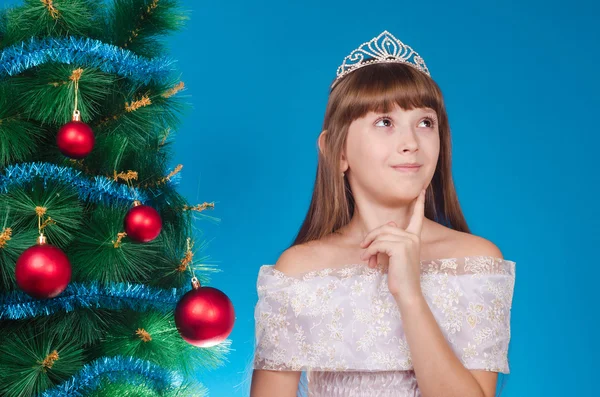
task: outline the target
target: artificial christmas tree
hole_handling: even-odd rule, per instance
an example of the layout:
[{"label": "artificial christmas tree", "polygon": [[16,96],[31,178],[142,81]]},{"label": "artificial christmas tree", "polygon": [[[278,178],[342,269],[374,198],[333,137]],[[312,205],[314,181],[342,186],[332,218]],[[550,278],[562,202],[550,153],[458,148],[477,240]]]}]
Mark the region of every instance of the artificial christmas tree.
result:
[{"label": "artificial christmas tree", "polygon": [[[114,0],[105,2],[86,0],[25,0],[22,4],[3,10],[0,15],[0,396],[204,396],[208,392],[196,375],[203,369],[213,369],[223,364],[230,347],[229,335],[235,318],[232,304],[223,292],[205,286],[209,273],[219,271],[195,256],[193,215],[214,207],[211,203],[191,205],[176,191],[182,165],[171,166],[170,143],[186,105],[179,95],[184,86],[173,74],[173,61],[166,57],[161,37],[182,27],[186,18],[175,0]],[[175,310],[184,296],[203,290],[195,299],[181,302],[188,314],[176,321]],[[216,307],[222,312],[211,333],[211,322],[201,314]],[[191,332],[195,335],[193,345],[181,336]]]}]

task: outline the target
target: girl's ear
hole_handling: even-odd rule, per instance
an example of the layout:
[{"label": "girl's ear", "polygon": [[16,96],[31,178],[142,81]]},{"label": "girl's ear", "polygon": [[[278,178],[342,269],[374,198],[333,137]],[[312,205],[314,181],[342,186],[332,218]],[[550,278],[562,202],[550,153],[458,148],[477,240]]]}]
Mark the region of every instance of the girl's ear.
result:
[{"label": "girl's ear", "polygon": [[323,130],[320,134],[318,138],[318,145],[320,152],[324,157],[326,156],[326,152],[325,135],[327,134],[327,130]]},{"label": "girl's ear", "polygon": [[[326,136],[328,132],[327,130],[323,130],[319,136],[318,139],[318,146],[321,154],[325,157],[327,157],[328,149],[325,142]],[[348,163],[344,152],[343,150],[341,154],[340,165],[340,171],[341,173],[345,172],[348,168]]]},{"label": "girl's ear", "polygon": [[344,150],[343,150],[340,157],[340,172],[344,173],[345,172],[348,170],[349,166],[348,167],[348,162],[346,158]]}]

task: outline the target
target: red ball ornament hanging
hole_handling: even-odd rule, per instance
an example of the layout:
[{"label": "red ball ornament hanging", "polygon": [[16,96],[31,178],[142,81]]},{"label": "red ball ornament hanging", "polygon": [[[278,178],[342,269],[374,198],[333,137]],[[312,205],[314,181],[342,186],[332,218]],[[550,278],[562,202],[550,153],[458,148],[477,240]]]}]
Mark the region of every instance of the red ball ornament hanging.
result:
[{"label": "red ball ornament hanging", "polygon": [[80,159],[86,157],[93,149],[95,142],[94,134],[91,128],[80,120],[80,112],[76,110],[74,111],[72,121],[62,126],[59,130],[56,138],[56,142],[59,149],[65,156],[75,159]]},{"label": "red ball ornament hanging", "polygon": [[215,288],[209,287],[201,287],[199,282],[195,276],[192,280],[193,289],[185,294],[177,304],[175,311],[175,323],[182,338],[189,343],[195,346],[202,347],[210,347],[218,344],[228,337],[232,330],[235,320],[235,313],[233,305],[229,298],[221,291]]},{"label": "red ball ornament hanging", "polygon": [[136,200],[133,203],[134,207],[129,210],[124,219],[124,227],[126,232],[129,237],[138,242],[148,242],[153,240],[160,234],[162,227],[162,221],[158,212],[150,206],[142,205],[140,201]]},{"label": "red ball ornament hanging", "polygon": [[15,269],[16,281],[19,287],[25,292],[31,296],[38,299],[43,299],[54,298],[64,291],[71,279],[71,265],[67,256],[60,248],[46,243],[46,238],[41,234],[36,245],[29,248],[22,253],[17,260]]}]

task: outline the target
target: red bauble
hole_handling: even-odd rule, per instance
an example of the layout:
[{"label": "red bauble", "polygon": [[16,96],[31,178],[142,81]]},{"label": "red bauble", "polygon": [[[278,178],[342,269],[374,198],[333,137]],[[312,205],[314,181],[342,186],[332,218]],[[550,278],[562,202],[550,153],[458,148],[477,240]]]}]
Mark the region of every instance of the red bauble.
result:
[{"label": "red bauble", "polygon": [[31,296],[40,299],[54,298],[64,291],[71,279],[71,266],[68,258],[64,252],[59,248],[45,243],[45,239],[42,235],[38,244],[27,249],[20,255],[16,263],[15,273],[18,286],[25,292]]},{"label": "red bauble", "polygon": [[158,212],[154,208],[141,204],[137,199],[134,203],[134,207],[129,210],[124,219],[124,227],[128,236],[134,240],[140,242],[148,242],[153,240],[160,234],[162,227],[162,221]]},{"label": "red bauble", "polygon": [[231,333],[235,320],[235,313],[233,305],[228,296],[216,288],[208,287],[200,287],[187,292],[178,303],[175,310],[175,323],[182,338],[190,344],[200,347],[210,347],[219,344]]},{"label": "red bauble", "polygon": [[91,128],[86,124],[78,120],[78,117],[74,116],[74,120],[62,126],[59,130],[56,138],[56,142],[59,149],[65,156],[75,159],[80,159],[86,157],[93,149],[95,142],[94,134]]}]

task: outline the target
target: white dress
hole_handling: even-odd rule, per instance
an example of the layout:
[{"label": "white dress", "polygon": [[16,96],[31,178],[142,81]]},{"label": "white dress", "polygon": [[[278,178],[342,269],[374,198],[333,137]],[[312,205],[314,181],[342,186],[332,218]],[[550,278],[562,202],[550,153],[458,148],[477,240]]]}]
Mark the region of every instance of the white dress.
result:
[{"label": "white dress", "polygon": [[[255,307],[255,347],[253,368],[283,371],[304,371],[296,395],[312,397],[410,397],[421,396],[412,365],[409,347],[405,337],[399,309],[387,286],[387,269],[382,265],[372,269],[363,264],[351,264],[336,268],[328,268],[291,276],[274,269],[273,265],[262,265],[259,271],[257,283],[258,301]],[[510,337],[510,313],[515,280],[515,262],[488,256],[470,256],[466,257],[421,261],[421,283],[423,294],[439,326],[454,352],[466,368],[509,373],[508,352]]]}]

